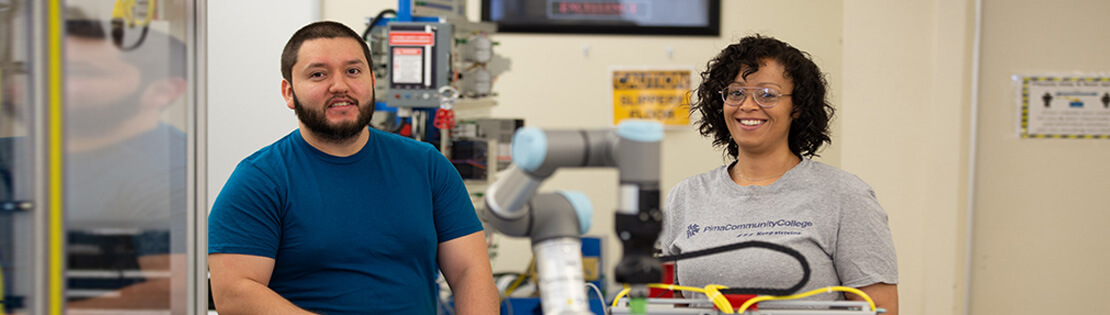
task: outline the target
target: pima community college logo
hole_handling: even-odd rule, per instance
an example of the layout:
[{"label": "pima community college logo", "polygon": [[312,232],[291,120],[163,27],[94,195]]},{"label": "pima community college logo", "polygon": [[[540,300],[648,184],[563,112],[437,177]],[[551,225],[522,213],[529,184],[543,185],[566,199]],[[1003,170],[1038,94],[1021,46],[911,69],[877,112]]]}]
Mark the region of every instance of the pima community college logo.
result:
[{"label": "pima community college logo", "polygon": [[687,238],[689,238],[695,235],[700,232],[700,226],[696,224],[692,224],[687,226]]},{"label": "pima community college logo", "polygon": [[[688,224],[686,233],[687,238],[691,238],[701,233],[708,233],[715,235],[714,233],[723,232],[730,233],[745,232],[745,230],[765,230],[755,233],[740,233],[737,237],[743,237],[755,235],[801,235],[800,229],[805,229],[814,225],[812,221],[801,221],[790,219],[779,219],[752,223],[712,225],[701,226],[697,224]],[[795,231],[781,231],[785,229],[793,230]]]}]

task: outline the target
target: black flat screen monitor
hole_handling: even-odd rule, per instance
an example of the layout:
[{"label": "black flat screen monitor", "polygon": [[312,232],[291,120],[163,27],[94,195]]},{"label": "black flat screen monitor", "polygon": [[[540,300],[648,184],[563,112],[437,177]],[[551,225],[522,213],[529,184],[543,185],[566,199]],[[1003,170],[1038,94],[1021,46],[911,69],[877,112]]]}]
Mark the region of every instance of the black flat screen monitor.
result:
[{"label": "black flat screen monitor", "polygon": [[571,33],[604,34],[665,35],[688,35],[719,36],[720,0],[482,0],[482,21],[497,22],[499,32],[508,33]]}]

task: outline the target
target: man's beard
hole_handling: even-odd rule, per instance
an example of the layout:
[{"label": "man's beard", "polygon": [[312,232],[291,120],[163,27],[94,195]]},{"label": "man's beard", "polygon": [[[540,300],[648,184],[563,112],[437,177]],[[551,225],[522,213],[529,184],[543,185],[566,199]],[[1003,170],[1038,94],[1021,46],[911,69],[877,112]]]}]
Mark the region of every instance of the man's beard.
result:
[{"label": "man's beard", "polygon": [[299,99],[294,92],[293,95],[296,114],[301,122],[315,135],[325,142],[337,143],[357,137],[364,129],[368,128],[370,120],[372,119],[374,108],[374,103],[370,102],[365,106],[361,106],[358,99],[351,98],[359,108],[359,113],[355,121],[336,124],[328,124],[326,116],[326,107],[319,111],[306,108]]}]

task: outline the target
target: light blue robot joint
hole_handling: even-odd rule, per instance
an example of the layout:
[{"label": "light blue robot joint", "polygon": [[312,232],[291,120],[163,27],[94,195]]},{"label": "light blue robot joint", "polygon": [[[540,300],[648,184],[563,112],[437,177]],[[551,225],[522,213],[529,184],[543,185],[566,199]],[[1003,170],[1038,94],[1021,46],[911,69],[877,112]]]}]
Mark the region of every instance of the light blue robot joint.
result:
[{"label": "light blue robot joint", "polygon": [[547,155],[548,143],[546,134],[540,129],[532,127],[525,127],[519,129],[515,134],[512,141],[512,158],[514,163],[525,170],[534,171],[542,165]]},{"label": "light blue robot joint", "polygon": [[571,204],[577,215],[580,228],[580,235],[586,234],[592,225],[593,210],[591,201],[584,193],[577,191],[565,191],[561,190],[556,192],[562,196]]},{"label": "light blue robot joint", "polygon": [[623,120],[617,127],[617,132],[620,137],[634,141],[641,142],[660,142],[664,139],[663,124],[656,121],[644,120]]}]

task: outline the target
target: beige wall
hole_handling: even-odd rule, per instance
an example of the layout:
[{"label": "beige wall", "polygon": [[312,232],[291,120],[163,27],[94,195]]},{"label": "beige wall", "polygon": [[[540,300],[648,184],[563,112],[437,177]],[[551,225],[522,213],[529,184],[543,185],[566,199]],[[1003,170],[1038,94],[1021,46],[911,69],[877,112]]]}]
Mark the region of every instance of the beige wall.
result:
[{"label": "beige wall", "polygon": [[899,258],[901,311],[905,314],[962,314],[966,259],[966,216],[968,145],[973,25],[972,1],[877,1],[844,1],[844,83],[842,168],[858,175],[873,186],[880,201],[888,213]]},{"label": "beige wall", "polygon": [[1020,139],[1016,132],[1017,107],[1012,75],[1110,74],[1110,45],[1106,17],[1110,10],[1110,2],[1101,0],[1035,1],[983,0],[982,58],[975,203],[971,314],[1110,314],[1110,305],[1104,302],[1110,277],[1105,264],[1110,258],[1110,229],[1105,228],[1110,221],[1110,196],[1106,187],[1110,180],[1110,140]]}]

